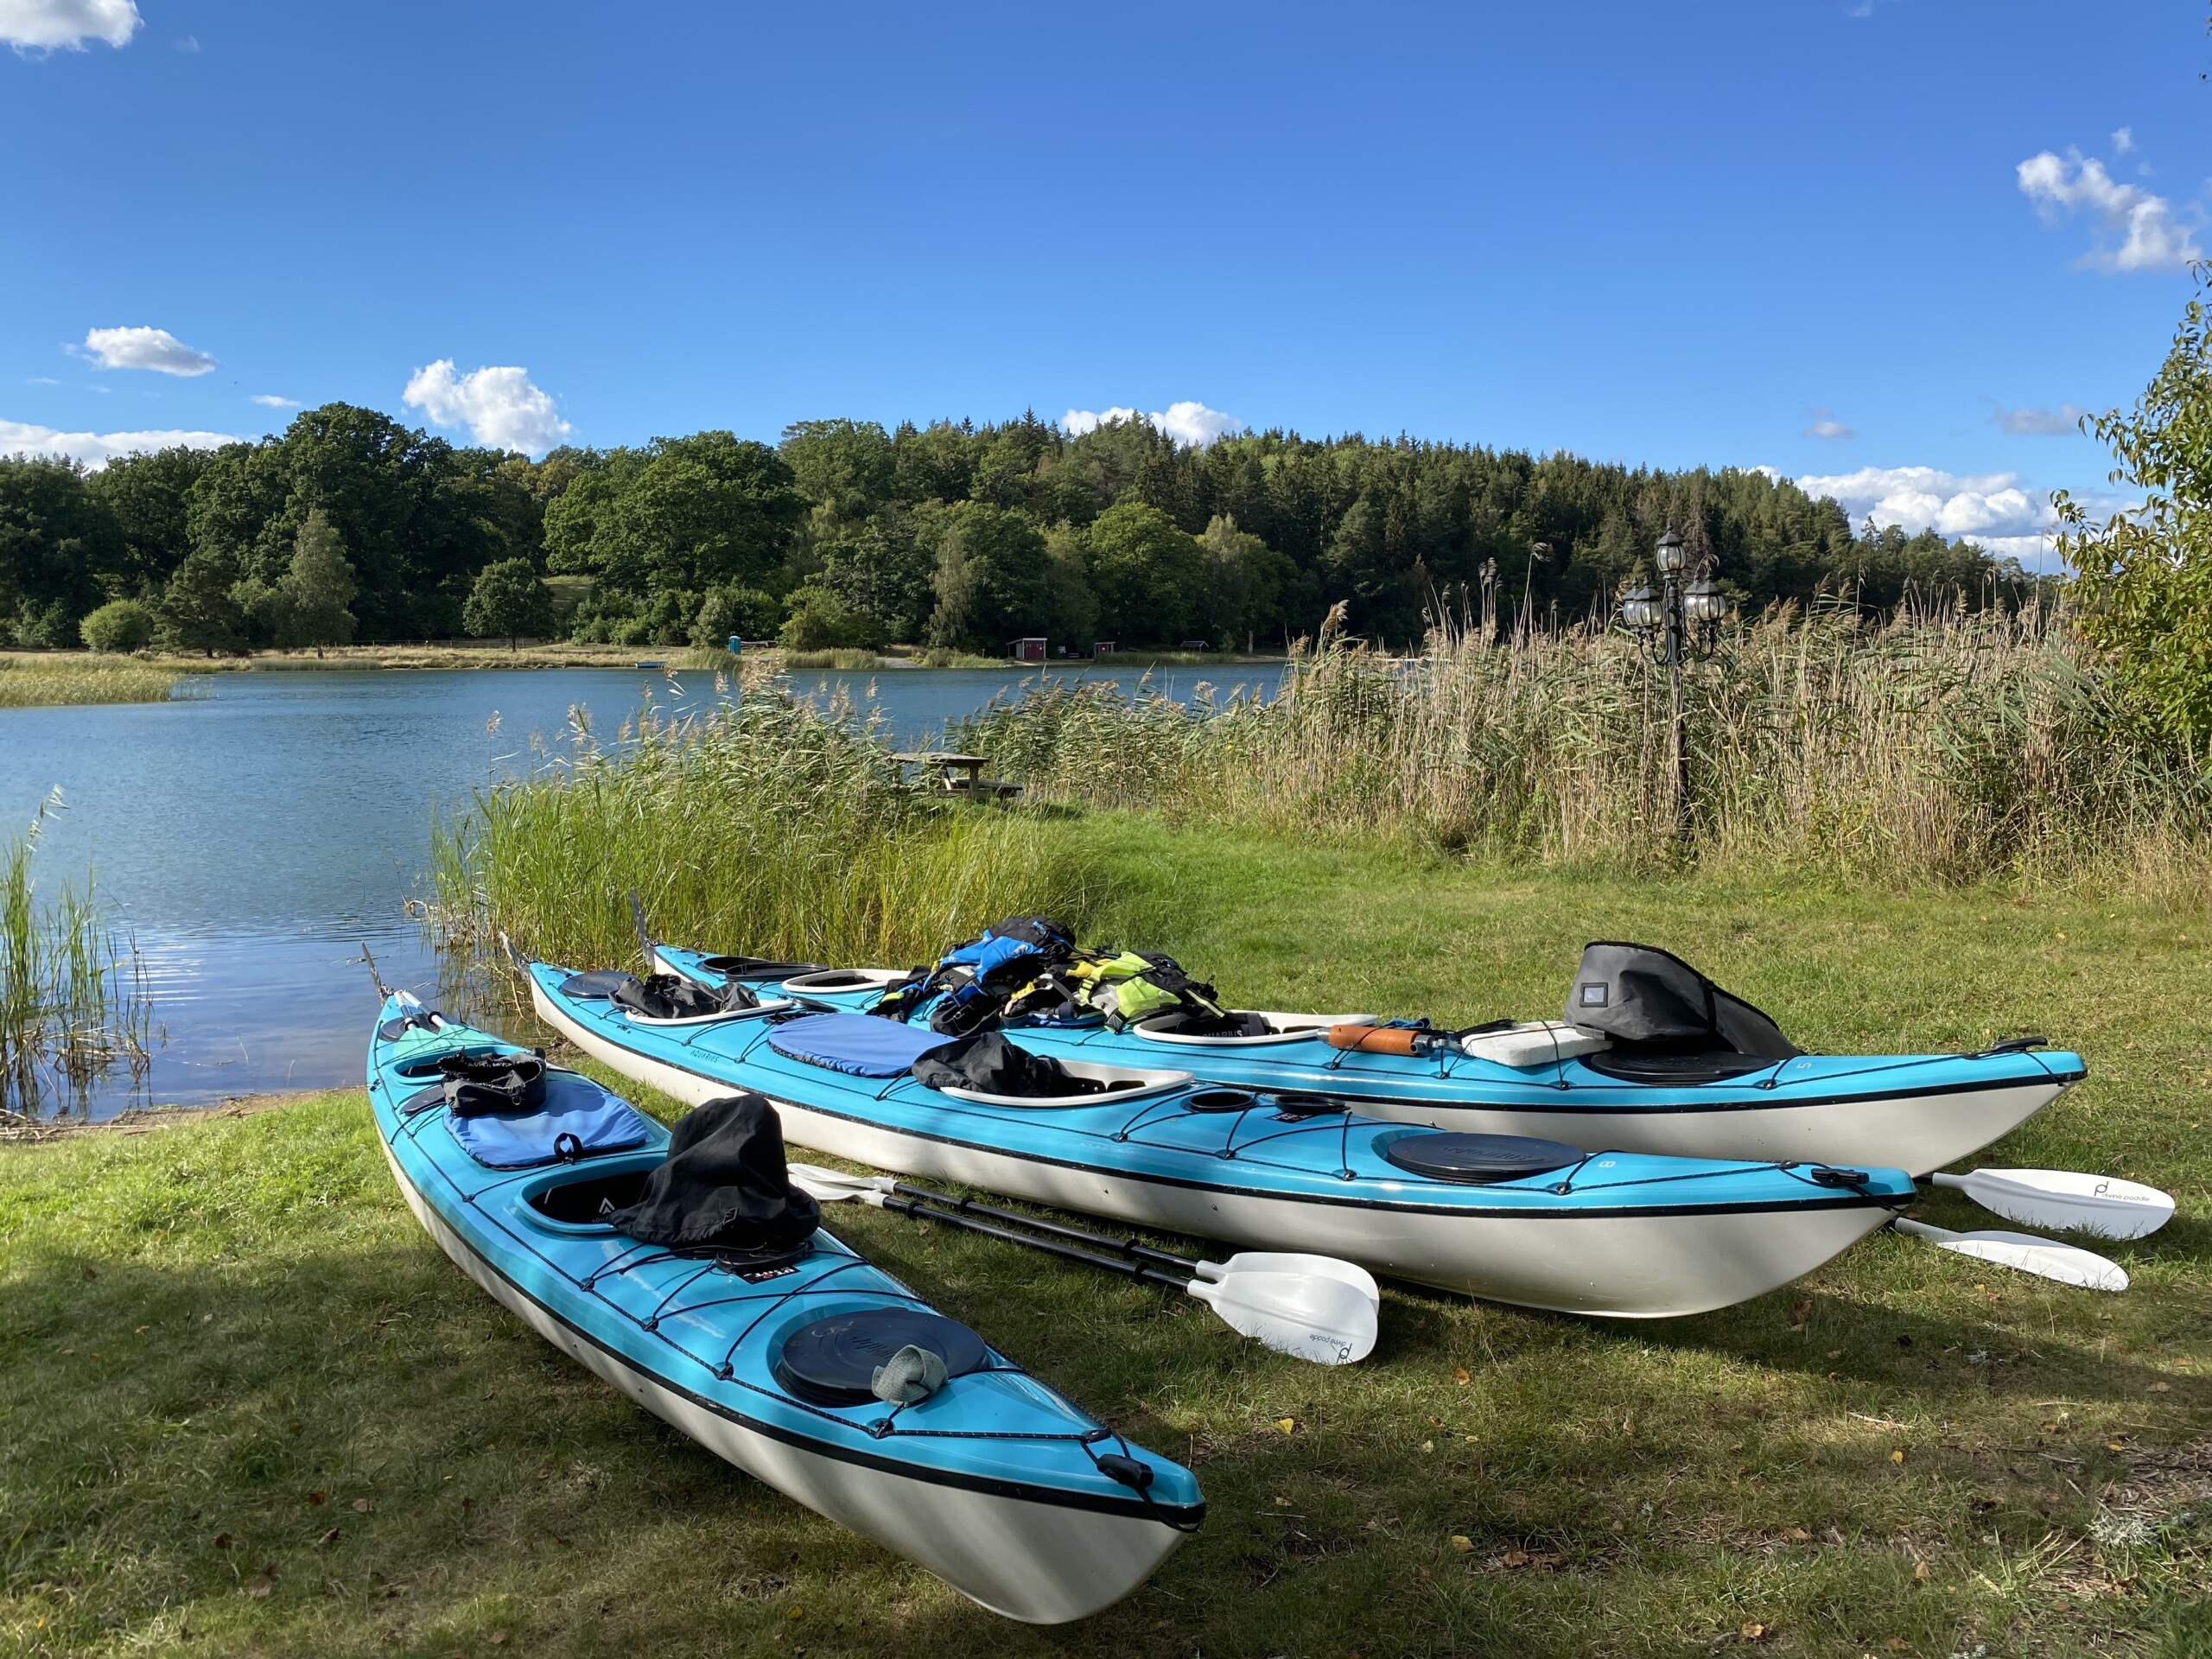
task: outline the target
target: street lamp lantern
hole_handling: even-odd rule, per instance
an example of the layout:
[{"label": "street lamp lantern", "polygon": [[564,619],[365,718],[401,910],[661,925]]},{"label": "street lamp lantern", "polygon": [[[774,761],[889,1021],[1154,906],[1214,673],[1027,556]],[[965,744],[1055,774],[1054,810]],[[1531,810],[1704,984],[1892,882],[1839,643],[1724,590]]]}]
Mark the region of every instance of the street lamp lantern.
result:
[{"label": "street lamp lantern", "polygon": [[1631,631],[1641,636],[1656,632],[1663,624],[1663,613],[1658,596],[1646,582],[1638,581],[1623,597],[1620,607],[1623,620]]},{"label": "street lamp lantern", "polygon": [[1727,601],[1711,574],[1700,574],[1690,581],[1682,590],[1682,605],[1685,616],[1693,623],[1709,625],[1719,622],[1726,613]]},{"label": "street lamp lantern", "polygon": [[1670,526],[1660,538],[1655,550],[1654,561],[1662,577],[1671,577],[1679,574],[1684,567],[1686,555],[1685,545],[1681,537]]}]

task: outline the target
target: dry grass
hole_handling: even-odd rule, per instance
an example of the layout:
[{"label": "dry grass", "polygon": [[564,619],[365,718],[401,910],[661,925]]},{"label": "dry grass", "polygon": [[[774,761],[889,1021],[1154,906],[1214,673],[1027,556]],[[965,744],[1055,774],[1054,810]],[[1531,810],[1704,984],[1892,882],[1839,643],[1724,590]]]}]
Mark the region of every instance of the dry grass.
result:
[{"label": "dry grass", "polygon": [[[1998,875],[2059,880],[2090,874],[2185,890],[2203,885],[2212,815],[2212,770],[2145,739],[2083,660],[2064,623],[2045,613],[1911,618],[1885,625],[1832,610],[1808,618],[1782,614],[1725,632],[1719,650],[1686,675],[1692,755],[1691,851],[1718,867],[1802,868],[1849,878],[1962,882]],[[1114,685],[1047,686],[982,715],[962,737],[1047,798],[1162,808],[1174,816],[1348,840],[1380,840],[1493,856],[1638,870],[1674,858],[1675,804],[1663,678],[1624,635],[1574,631],[1497,645],[1447,628],[1413,662],[1330,645],[1296,659],[1271,701],[1241,694],[1185,709],[1160,696],[1124,696]]]}]

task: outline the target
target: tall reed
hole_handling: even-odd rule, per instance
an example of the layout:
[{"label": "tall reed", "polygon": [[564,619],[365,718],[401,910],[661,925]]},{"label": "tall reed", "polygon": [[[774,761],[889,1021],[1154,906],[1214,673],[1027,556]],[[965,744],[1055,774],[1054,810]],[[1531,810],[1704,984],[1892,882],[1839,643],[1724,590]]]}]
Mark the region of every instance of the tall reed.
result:
[{"label": "tall reed", "polygon": [[0,654],[0,709],[41,706],[167,701],[172,697],[181,676],[177,671],[137,662],[80,655]]},{"label": "tall reed", "polygon": [[106,924],[89,877],[81,889],[64,885],[48,903],[39,900],[33,868],[41,829],[60,799],[56,791],[27,830],[0,844],[0,1111],[24,1114],[80,1097],[95,1080],[118,1061],[143,1065],[149,1014],[143,972],[136,950]]},{"label": "tall reed", "polygon": [[634,887],[661,933],[725,950],[832,963],[907,963],[928,959],[1005,913],[1033,910],[1080,912],[1084,874],[1054,855],[1034,819],[941,799],[901,782],[874,728],[842,703],[823,713],[769,690],[764,669],[747,679],[737,705],[671,723],[645,710],[602,747],[582,711],[572,711],[570,731],[530,779],[491,787],[437,827],[433,850],[434,921],[448,941],[475,944],[500,931],[537,956],[584,966],[634,962],[636,946],[626,895]]},{"label": "tall reed", "polygon": [[[2212,770],[2145,737],[2085,661],[2064,622],[2046,611],[1923,613],[1880,623],[1833,607],[1729,626],[1713,656],[1686,669],[1692,798],[1688,851],[1715,867],[1796,868],[1866,878],[1957,882],[2005,874],[2048,879],[2127,864],[2202,871],[2212,832]],[[1333,643],[1295,658],[1274,695],[1202,696],[1192,707],[1101,683],[1042,686],[967,723],[959,737],[1042,795],[1325,836],[1394,839],[1492,856],[1643,868],[1680,858],[1664,674],[1624,634],[1581,628],[1492,643],[1476,630],[1441,626],[1421,659],[1398,659]]]}]

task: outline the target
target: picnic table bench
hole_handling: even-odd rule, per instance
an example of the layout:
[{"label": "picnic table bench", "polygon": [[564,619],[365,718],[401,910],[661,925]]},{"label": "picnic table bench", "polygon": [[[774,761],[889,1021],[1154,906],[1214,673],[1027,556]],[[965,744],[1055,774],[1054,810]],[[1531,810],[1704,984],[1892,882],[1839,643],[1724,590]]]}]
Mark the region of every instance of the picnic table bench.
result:
[{"label": "picnic table bench", "polygon": [[895,753],[889,758],[902,767],[937,768],[942,786],[949,791],[975,798],[1012,799],[1021,794],[1020,784],[982,776],[988,762],[987,757],[946,752],[923,751]]}]

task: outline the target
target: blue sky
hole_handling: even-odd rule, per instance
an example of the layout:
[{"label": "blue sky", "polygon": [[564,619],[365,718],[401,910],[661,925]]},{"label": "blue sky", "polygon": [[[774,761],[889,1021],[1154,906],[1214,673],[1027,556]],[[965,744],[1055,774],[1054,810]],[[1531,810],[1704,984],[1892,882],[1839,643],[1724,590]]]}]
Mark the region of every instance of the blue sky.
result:
[{"label": "blue sky", "polygon": [[467,442],[615,444],[718,425],[769,440],[793,419],[1155,410],[1192,437],[1226,424],[1416,435],[1655,463],[1766,466],[1832,485],[1847,505],[2031,550],[2050,487],[2102,488],[2107,458],[2066,416],[2132,400],[2155,367],[2192,286],[2185,261],[2211,240],[2212,55],[2201,5],[1910,0],[1418,6],[792,7],[120,0],[0,0],[0,159],[10,184],[0,227],[0,446],[103,454],[174,432],[252,435],[283,425],[291,403],[361,402]]}]

